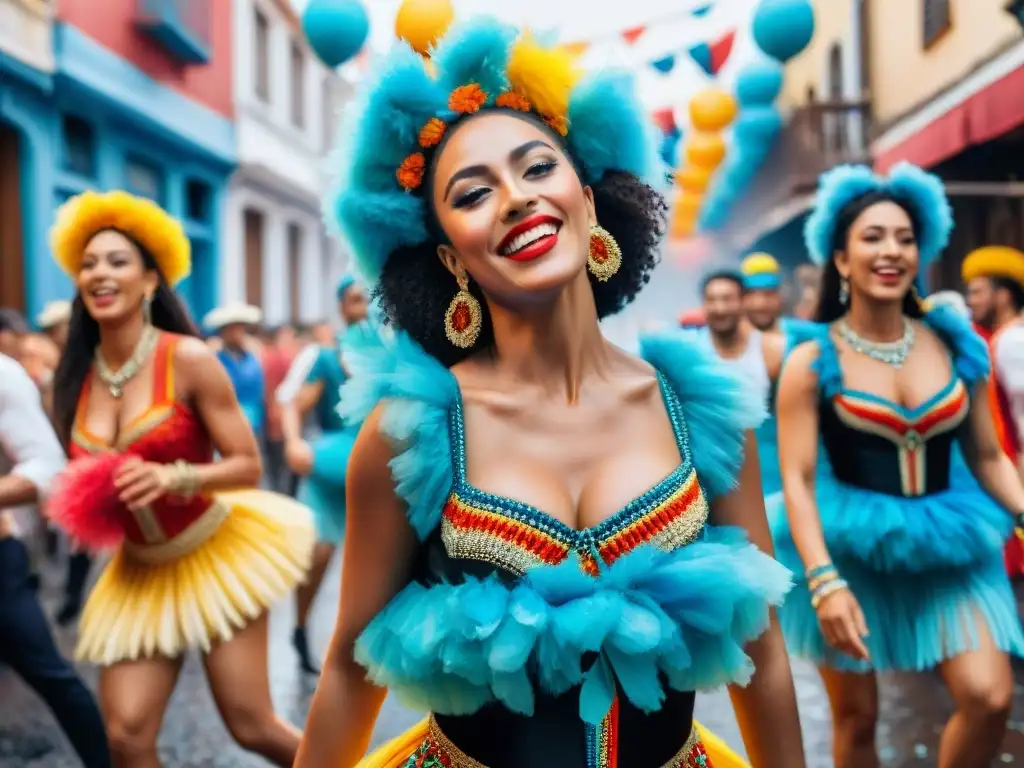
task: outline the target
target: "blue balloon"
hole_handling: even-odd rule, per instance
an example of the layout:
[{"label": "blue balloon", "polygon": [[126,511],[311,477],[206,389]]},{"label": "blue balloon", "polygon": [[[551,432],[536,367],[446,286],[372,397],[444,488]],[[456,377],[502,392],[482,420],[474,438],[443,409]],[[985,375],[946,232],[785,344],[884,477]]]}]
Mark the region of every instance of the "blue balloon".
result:
[{"label": "blue balloon", "polygon": [[359,53],[366,41],[369,33],[369,19],[365,8],[359,0],[310,0],[302,16],[302,28],[311,47],[324,64],[332,69],[344,63]]},{"label": "blue balloon", "polygon": [[782,62],[786,62],[804,50],[813,37],[815,25],[813,8],[809,0],[762,0],[754,15],[752,32],[756,43],[763,52]]},{"label": "blue balloon", "polygon": [[755,107],[741,111],[733,127],[733,133],[736,144],[741,147],[758,146],[767,147],[772,143],[781,131],[783,126],[783,120],[777,110],[772,107]]},{"label": "blue balloon", "polygon": [[784,75],[782,66],[776,61],[770,58],[747,65],[738,75],[736,86],[736,96],[741,109],[760,106],[771,106],[778,96],[782,88]]},{"label": "blue balloon", "polygon": [[670,131],[663,134],[661,146],[661,156],[664,163],[671,167],[675,167],[677,154],[677,148],[682,135],[681,131],[677,128],[674,128]]}]

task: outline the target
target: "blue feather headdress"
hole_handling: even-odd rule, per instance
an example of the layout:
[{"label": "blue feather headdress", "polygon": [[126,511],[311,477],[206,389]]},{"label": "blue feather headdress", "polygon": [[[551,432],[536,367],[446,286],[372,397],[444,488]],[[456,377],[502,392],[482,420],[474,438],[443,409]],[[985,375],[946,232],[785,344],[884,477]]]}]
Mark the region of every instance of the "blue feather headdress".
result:
[{"label": "blue feather headdress", "polygon": [[835,229],[840,212],[854,201],[870,193],[882,193],[888,195],[911,211],[919,227],[918,242],[920,264],[923,269],[936,259],[947,244],[953,227],[952,212],[940,178],[908,163],[902,162],[893,167],[888,177],[880,176],[866,166],[840,165],[823,174],[820,180],[814,209],[805,224],[804,238],[811,260],[822,266],[833,257]]},{"label": "blue feather headdress", "polygon": [[342,136],[335,155],[336,181],[325,202],[325,218],[332,231],[348,244],[357,270],[371,287],[378,281],[388,257],[399,248],[419,245],[429,240],[427,202],[418,189],[429,161],[429,151],[440,142],[452,123],[481,109],[501,108],[533,112],[563,137],[565,147],[579,167],[585,184],[597,182],[610,170],[632,173],[655,186],[664,180],[654,128],[628,74],[608,71],[587,75],[580,73],[569,50],[544,46],[541,42],[493,19],[481,18],[452,28],[426,61],[402,41],[379,65],[343,122]]}]

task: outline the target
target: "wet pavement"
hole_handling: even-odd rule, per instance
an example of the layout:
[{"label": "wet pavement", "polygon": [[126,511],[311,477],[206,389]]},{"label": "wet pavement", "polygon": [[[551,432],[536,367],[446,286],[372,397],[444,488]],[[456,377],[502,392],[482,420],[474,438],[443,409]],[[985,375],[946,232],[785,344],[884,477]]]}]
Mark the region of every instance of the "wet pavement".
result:
[{"label": "wet pavement", "polygon": [[[193,658],[186,664],[170,706],[160,740],[160,752],[166,768],[254,768],[267,764],[235,748],[216,712],[198,661]],[[879,741],[884,767],[893,768],[934,766],[940,730],[953,708],[940,680],[933,675],[884,677],[883,681]],[[0,667],[0,768],[71,768],[78,764],[44,706],[7,670]],[[275,703],[281,715],[300,726],[304,721],[316,681],[299,675],[289,641],[293,622],[293,607],[286,603],[272,613],[271,679]],[[814,670],[802,665],[795,667],[804,736],[809,757],[808,768],[830,768],[830,716],[827,700]],[[739,732],[726,693],[698,697],[697,718],[741,751]],[[1018,667],[1013,719],[997,764],[1024,766],[1024,667]],[[317,654],[323,653],[331,634],[338,591],[337,562],[322,591],[310,629]],[[389,699],[376,728],[374,744],[387,740],[417,722],[420,716],[404,709]],[[44,575],[44,600],[52,614],[60,573],[50,567]],[[73,631],[56,630],[60,645],[69,656],[74,642]],[[81,669],[90,686],[96,683],[95,669]]]}]

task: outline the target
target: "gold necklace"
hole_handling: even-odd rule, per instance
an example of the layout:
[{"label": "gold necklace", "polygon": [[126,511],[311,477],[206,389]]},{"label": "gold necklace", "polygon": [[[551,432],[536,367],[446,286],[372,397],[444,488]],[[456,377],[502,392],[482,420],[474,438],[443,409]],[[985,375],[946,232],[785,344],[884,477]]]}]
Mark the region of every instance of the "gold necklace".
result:
[{"label": "gold necklace", "polygon": [[137,375],[155,348],[158,337],[158,331],[153,325],[146,325],[129,359],[116,371],[112,371],[103,359],[98,346],[95,351],[94,357],[96,372],[100,379],[108,388],[112,396],[116,399],[122,398],[125,385]]}]

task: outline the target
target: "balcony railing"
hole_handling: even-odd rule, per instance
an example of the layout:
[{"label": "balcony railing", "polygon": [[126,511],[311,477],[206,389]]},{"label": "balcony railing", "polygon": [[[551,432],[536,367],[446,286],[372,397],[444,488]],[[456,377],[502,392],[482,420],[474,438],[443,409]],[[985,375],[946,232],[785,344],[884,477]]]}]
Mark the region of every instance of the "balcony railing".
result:
[{"label": "balcony railing", "polygon": [[869,163],[870,105],[866,99],[862,101],[810,102],[792,112],[784,130],[745,194],[735,205],[730,223],[723,233],[739,247],[744,248],[758,238],[786,223],[807,207],[821,173],[839,163]]},{"label": "balcony railing", "polygon": [[138,27],[153,37],[172,55],[183,63],[194,64],[208,63],[210,56],[212,0],[136,0],[135,20]]}]

